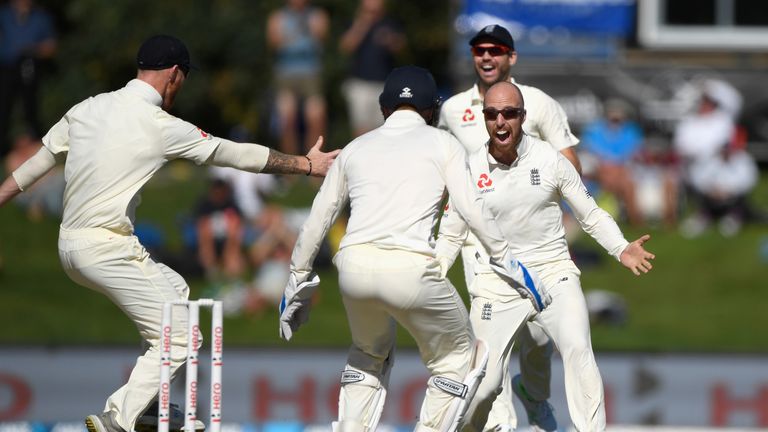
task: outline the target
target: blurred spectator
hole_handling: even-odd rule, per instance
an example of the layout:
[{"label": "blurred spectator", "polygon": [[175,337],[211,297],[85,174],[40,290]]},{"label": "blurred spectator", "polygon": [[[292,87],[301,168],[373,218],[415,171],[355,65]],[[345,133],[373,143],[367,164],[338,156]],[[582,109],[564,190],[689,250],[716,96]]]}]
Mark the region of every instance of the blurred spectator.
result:
[{"label": "blurred spectator", "polygon": [[698,212],[687,221],[683,228],[685,234],[694,235],[698,234],[712,221],[718,221],[718,227],[721,234],[727,237],[731,237],[739,232],[742,225],[748,218],[751,212],[747,198],[756,185],[759,177],[758,167],[753,157],[742,148],[735,146],[725,146],[717,156],[702,162],[691,173],[690,184],[699,204]]},{"label": "blurred spectator", "polygon": [[243,276],[245,265],[242,246],[243,232],[243,221],[241,213],[234,201],[231,187],[226,181],[219,179],[213,179],[206,190],[206,195],[199,204],[196,211],[196,219],[198,254],[198,258],[205,272],[207,279],[211,282],[216,282],[223,278],[231,281],[236,280]]},{"label": "blurred spectator", "polygon": [[33,0],[11,0],[0,8],[0,157],[4,157],[9,150],[8,139],[10,128],[10,121],[17,96],[20,96],[24,107],[25,132],[31,134],[36,138],[41,138],[42,132],[38,117],[38,109],[37,92],[39,80],[40,61],[51,58],[57,49],[53,23],[49,14],[35,5]]},{"label": "blurred spectator", "polygon": [[306,144],[303,150],[308,150],[314,143],[318,136],[326,134],[326,102],[323,94],[322,81],[322,48],[329,31],[329,20],[327,14],[319,8],[312,7],[309,0],[286,0],[286,6],[270,13],[267,25],[267,45],[275,52],[274,69],[273,74],[277,90],[276,105],[279,121],[280,151],[291,154],[304,153],[300,150],[299,113],[303,112],[305,129],[304,140]]},{"label": "blurred spectator", "polygon": [[[274,175],[252,173],[225,167],[211,167],[210,174],[213,178],[228,183],[232,190],[234,203],[243,215],[243,245],[247,251],[248,263],[254,270],[252,289],[244,297],[244,309],[249,312],[256,312],[268,305],[278,305],[288,278],[288,264],[298,231],[303,221],[302,216],[296,225],[292,219],[294,213],[302,214],[302,210],[288,210],[269,203],[267,199],[278,191],[279,183]],[[240,135],[244,131],[234,130],[231,138],[236,141],[248,140],[247,136]]]},{"label": "blurred spectator", "polygon": [[386,0],[361,0],[353,22],[341,37],[339,45],[340,52],[351,56],[348,77],[342,88],[347,104],[353,135],[358,136],[383,124],[383,117],[380,111],[378,98],[383,90],[385,80],[388,74],[395,66],[395,55],[403,50],[406,44],[406,39],[401,28],[393,19],[386,15]]},{"label": "blurred spectator", "polygon": [[682,119],[675,130],[674,147],[682,161],[682,180],[689,196],[698,206],[681,225],[682,234],[691,238],[700,234],[713,222],[718,221],[722,235],[731,236],[738,232],[747,214],[746,197],[757,182],[757,168],[753,159],[743,148],[745,140],[736,124],[741,107],[742,96],[728,83],[718,80],[705,80],[702,85],[700,100],[696,112]]},{"label": "blurred spectator", "polygon": [[[63,198],[65,183],[63,166],[56,166],[33,185],[14,198],[14,202],[22,207],[26,211],[29,218],[36,221],[46,216],[57,217],[61,216],[63,208]],[[5,170],[9,173],[14,171],[37,152],[42,146],[42,141],[24,133],[16,138],[11,149],[5,160]]]},{"label": "blurred spectator", "polygon": [[644,220],[636,200],[636,186],[631,165],[632,160],[640,150],[644,139],[643,132],[638,124],[629,118],[631,108],[624,100],[612,99],[605,103],[605,117],[587,125],[583,135],[583,149],[596,159],[593,175],[602,189],[615,196],[623,206],[629,221],[632,225],[639,226],[643,225]]}]

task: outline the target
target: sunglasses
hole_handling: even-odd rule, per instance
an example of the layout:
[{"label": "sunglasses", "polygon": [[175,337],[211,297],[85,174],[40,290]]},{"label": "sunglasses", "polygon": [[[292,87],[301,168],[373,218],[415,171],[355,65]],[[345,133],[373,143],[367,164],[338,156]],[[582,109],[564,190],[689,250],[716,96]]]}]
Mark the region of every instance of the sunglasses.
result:
[{"label": "sunglasses", "polygon": [[511,51],[508,47],[500,45],[494,45],[492,46],[487,46],[483,47],[479,46],[472,46],[471,51],[474,56],[481,57],[487,52],[492,56],[499,56],[507,54]]},{"label": "sunglasses", "polygon": [[482,110],[486,121],[492,121],[497,119],[499,114],[501,114],[505,120],[509,120],[516,119],[520,118],[524,116],[526,112],[524,108],[509,107],[505,107],[500,110],[492,107],[487,107]]}]

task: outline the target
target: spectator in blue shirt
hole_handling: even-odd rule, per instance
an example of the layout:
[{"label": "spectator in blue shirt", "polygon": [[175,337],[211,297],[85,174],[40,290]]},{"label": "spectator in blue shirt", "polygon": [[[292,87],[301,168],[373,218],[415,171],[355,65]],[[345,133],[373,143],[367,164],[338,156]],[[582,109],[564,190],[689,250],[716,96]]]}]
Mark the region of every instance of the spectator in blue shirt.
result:
[{"label": "spectator in blue shirt", "polygon": [[644,138],[642,130],[638,124],[629,119],[630,106],[622,100],[612,99],[605,103],[605,117],[586,126],[583,135],[583,149],[593,156],[596,160],[596,170],[594,174],[601,187],[606,191],[614,195],[623,205],[629,222],[634,225],[643,225],[643,216],[637,205],[635,185],[632,174],[630,163],[635,155],[640,151]]},{"label": "spectator in blue shirt", "polygon": [[11,0],[0,8],[0,157],[4,157],[9,151],[9,140],[10,120],[16,99],[20,96],[24,106],[25,132],[39,139],[42,133],[38,118],[37,90],[38,86],[40,60],[50,59],[56,51],[56,37],[51,16],[44,10],[35,6],[33,0]]}]

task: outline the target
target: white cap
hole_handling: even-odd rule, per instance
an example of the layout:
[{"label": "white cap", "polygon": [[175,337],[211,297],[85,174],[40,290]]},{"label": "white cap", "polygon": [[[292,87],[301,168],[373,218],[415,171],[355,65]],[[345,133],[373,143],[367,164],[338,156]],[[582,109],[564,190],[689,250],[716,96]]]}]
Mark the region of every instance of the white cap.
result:
[{"label": "white cap", "polygon": [[718,79],[708,79],[703,82],[702,89],[702,94],[706,96],[717,104],[719,108],[726,112],[734,118],[739,116],[742,106],[742,97],[738,90],[729,83]]}]

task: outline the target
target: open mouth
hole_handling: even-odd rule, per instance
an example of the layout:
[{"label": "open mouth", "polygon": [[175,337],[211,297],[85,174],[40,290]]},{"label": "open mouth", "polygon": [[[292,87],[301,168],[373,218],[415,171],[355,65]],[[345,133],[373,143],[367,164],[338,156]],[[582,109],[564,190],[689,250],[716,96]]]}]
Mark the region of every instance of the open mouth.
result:
[{"label": "open mouth", "polygon": [[489,64],[485,64],[480,66],[480,69],[483,75],[490,75],[496,72],[496,67],[493,65]]},{"label": "open mouth", "polygon": [[500,144],[506,144],[510,141],[511,137],[511,133],[509,131],[503,130],[498,130],[500,131],[496,131],[495,136],[496,141]]}]

